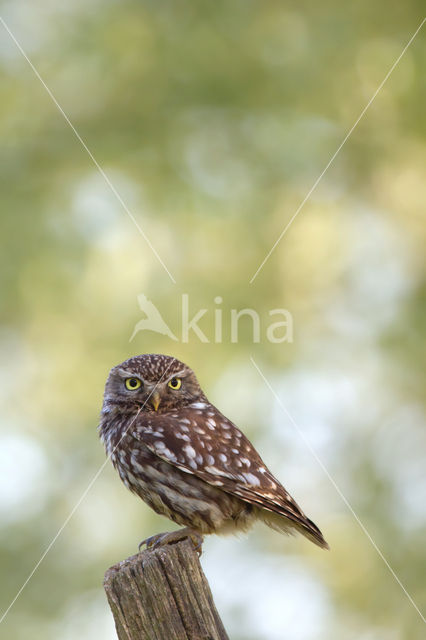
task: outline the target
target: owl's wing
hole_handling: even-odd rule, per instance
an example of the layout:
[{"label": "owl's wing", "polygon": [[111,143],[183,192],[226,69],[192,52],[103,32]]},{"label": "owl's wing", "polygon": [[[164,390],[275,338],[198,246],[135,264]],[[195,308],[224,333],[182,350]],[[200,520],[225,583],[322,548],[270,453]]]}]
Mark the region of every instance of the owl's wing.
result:
[{"label": "owl's wing", "polygon": [[[131,430],[133,437],[140,441],[159,457],[185,472],[195,475],[204,481],[261,508],[284,517],[293,522],[305,534],[321,546],[327,546],[320,531],[312,521],[304,514],[295,501],[268,469],[251,443],[235,425],[211,405],[198,408],[185,408],[174,414],[141,414]],[[267,523],[274,527],[286,529],[273,521]]]}]

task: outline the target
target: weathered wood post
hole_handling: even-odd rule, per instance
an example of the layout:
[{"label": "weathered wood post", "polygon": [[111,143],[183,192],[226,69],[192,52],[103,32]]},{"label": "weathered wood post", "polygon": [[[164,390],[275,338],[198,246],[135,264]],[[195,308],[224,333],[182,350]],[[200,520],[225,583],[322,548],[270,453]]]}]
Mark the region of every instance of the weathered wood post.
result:
[{"label": "weathered wood post", "polygon": [[174,544],[163,546],[156,550],[146,550],[125,560],[110,568],[105,575],[104,586],[113,615],[119,640],[229,640],[214,604],[209,586],[201,567],[197,553],[189,539]]}]

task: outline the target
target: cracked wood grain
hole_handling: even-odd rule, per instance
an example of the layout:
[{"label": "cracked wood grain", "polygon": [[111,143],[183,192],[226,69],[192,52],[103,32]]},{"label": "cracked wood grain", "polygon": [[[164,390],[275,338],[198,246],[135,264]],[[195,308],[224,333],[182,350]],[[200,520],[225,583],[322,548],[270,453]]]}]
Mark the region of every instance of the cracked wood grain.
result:
[{"label": "cracked wood grain", "polygon": [[210,588],[201,567],[197,553],[189,539],[174,544],[165,546],[155,550],[146,550],[111,567],[105,574],[104,585],[110,607],[113,614],[119,640],[229,640],[214,604]]}]

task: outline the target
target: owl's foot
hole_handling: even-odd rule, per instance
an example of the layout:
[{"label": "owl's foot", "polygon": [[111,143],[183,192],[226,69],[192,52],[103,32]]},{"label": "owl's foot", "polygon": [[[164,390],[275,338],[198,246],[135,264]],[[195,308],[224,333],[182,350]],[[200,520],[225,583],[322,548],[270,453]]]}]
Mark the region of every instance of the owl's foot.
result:
[{"label": "owl's foot", "polygon": [[193,529],[188,527],[171,532],[168,532],[152,536],[142,541],[138,546],[139,552],[144,544],[148,550],[153,550],[165,545],[174,544],[183,540],[189,538],[198,554],[201,555],[202,551],[203,536]]}]

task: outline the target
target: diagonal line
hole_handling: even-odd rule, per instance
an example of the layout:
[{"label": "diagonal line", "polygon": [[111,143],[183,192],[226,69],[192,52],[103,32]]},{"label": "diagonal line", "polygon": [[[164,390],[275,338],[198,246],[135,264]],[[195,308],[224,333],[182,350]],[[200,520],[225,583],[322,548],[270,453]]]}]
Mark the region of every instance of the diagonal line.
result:
[{"label": "diagonal line", "polygon": [[[110,458],[107,458],[97,472],[90,482],[88,486],[56,534],[40,558],[23,584],[5,611],[0,619],[0,624],[2,623],[9,612],[41,564],[72,517],[83,501],[93,485],[103,470]],[[136,418],[138,414],[134,417]]]},{"label": "diagonal line", "polygon": [[136,219],[123,200],[121,196],[97,161],[93,154],[88,147],[69,118],[66,114],[54,95],[43,79],[2,17],[0,15],[0,21],[3,26],[23,56],[57,108],[60,112],[65,120],[103,178],[118,201],[143,238],[174,284],[176,284],[176,281]]},{"label": "diagonal line", "polygon": [[303,432],[293,418],[270,383],[265,376],[255,361],[253,357],[250,357],[251,362],[273,395],[283,411],[287,416],[322,469],[332,484],[339,495],[350,511],[376,551],[379,555],[396,581],[399,585],[421,618],[425,624],[426,622],[425,618],[409,593],[383,554],[351,505],[340,489],[331,475]]},{"label": "diagonal line", "polygon": [[367,111],[400,61],[415,38],[421,29],[426,19],[424,18],[405,46],[400,54],[389,70],[380,84],[342,141],[317,179],[312,186],[303,200],[300,204],[291,218],[263,260],[250,280],[248,284],[252,284],[265,264],[272,254],[301,210],[304,206],[331,165]]},{"label": "diagonal line", "polygon": [[81,496],[67,517],[30,573],[3,614],[0,619],[0,624],[2,623],[13,606],[41,564],[81,504],[100,475],[113,454],[136,420],[142,410],[169,370],[170,371],[171,363],[153,388],[143,404],[139,409],[135,416],[128,426],[111,452],[98,470]]}]

